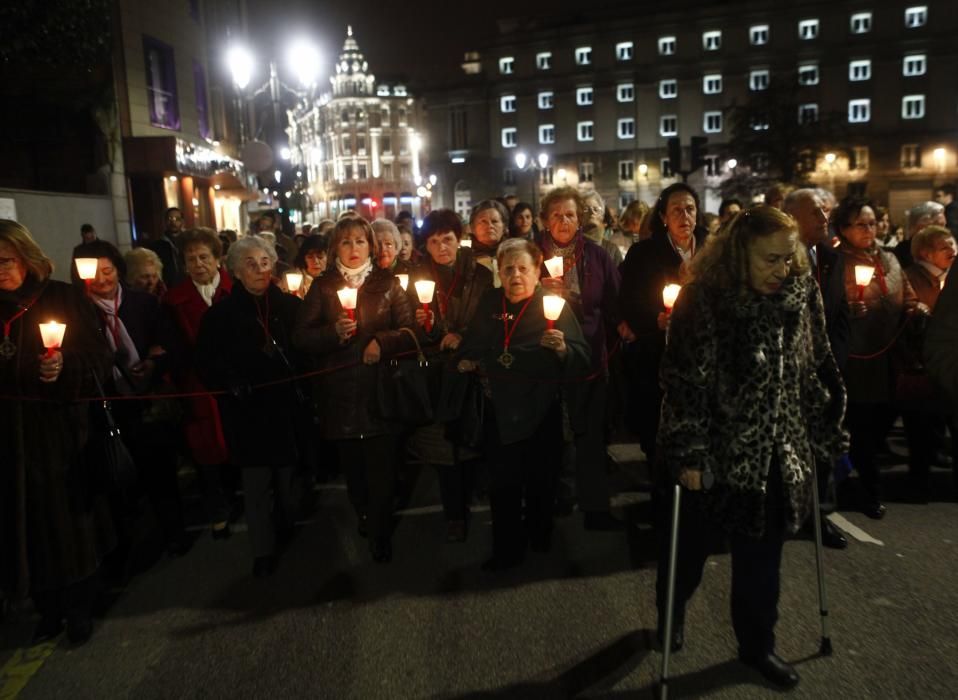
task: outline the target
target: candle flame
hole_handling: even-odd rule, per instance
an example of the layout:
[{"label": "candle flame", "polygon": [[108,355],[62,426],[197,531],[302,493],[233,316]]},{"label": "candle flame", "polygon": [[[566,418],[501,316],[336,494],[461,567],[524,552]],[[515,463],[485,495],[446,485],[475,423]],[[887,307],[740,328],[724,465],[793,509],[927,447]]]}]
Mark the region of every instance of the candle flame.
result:
[{"label": "candle flame", "polygon": [[422,304],[428,304],[432,302],[435,289],[435,282],[431,280],[420,280],[415,282],[415,286],[418,297]]},{"label": "candle flame", "polygon": [[546,319],[553,321],[558,320],[565,304],[565,300],[563,297],[556,295],[545,295],[543,298],[544,314]]},{"label": "candle flame", "polygon": [[55,321],[49,321],[51,322],[39,324],[39,327],[44,347],[50,349],[60,348],[66,329],[66,325]]},{"label": "candle flame", "polygon": [[865,287],[869,285],[876,269],[872,266],[864,265],[855,265],[855,277],[857,286],[861,287]]},{"label": "candle flame", "polygon": [[669,284],[664,287],[662,295],[665,308],[670,311],[674,306],[681,289],[681,285],[675,284]]},{"label": "candle flame", "polygon": [[337,294],[340,300],[342,307],[346,310],[355,309],[357,305],[357,289],[347,287],[337,291]]}]

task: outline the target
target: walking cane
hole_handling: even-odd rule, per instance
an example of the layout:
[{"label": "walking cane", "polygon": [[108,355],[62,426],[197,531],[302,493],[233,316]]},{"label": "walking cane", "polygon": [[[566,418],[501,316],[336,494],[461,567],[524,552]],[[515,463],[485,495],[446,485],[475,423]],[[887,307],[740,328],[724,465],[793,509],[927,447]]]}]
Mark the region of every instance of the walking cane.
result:
[{"label": "walking cane", "polygon": [[677,483],[674,488],[673,506],[671,523],[666,616],[665,627],[662,643],[663,647],[662,667],[659,685],[659,700],[668,700],[668,678],[672,641],[675,596],[676,578],[679,518],[682,486]]},{"label": "walking cane", "polygon": [[833,650],[828,628],[828,609],[823,560],[822,528],[822,518],[820,510],[817,474],[817,466],[813,462],[812,472],[815,543],[819,593],[821,623],[822,633],[820,647],[820,656],[830,656]]}]

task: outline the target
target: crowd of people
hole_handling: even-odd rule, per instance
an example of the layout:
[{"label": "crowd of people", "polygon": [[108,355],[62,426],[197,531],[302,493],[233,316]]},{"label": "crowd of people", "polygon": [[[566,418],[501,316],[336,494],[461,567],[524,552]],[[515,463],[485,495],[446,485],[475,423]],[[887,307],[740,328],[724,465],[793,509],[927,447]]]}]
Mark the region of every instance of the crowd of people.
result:
[{"label": "crowd of people", "polygon": [[[779,566],[783,538],[808,526],[812,487],[829,503],[839,480],[838,502],[876,519],[886,515],[877,457],[897,416],[902,418],[909,451],[908,500],[927,503],[931,465],[957,464],[946,435],[954,435],[956,284],[944,284],[956,253],[954,187],[911,209],[899,241],[883,208],[853,196],[839,202],[826,190],[774,188],[761,204],[727,200],[708,218],[695,189],[679,182],[664,189],[652,207],[635,201],[617,218],[598,193],[560,187],[544,196],[538,211],[524,203],[490,198],[475,205],[467,222],[450,210],[432,210],[416,227],[410,215],[367,221],[352,211],[287,236],[275,212],[262,213],[246,235],[184,226],[180,210],[168,210],[165,231],[124,255],[85,226],[73,258],[97,261],[93,277],[71,270],[72,284],[51,280],[52,265],[22,224],[0,220],[0,377],[2,589],[8,598],[32,597],[40,618],[38,639],[66,632],[76,644],[89,639],[97,570],[106,557],[128,555],[137,503],[150,503],[171,557],[189,550],[177,471],[188,461],[197,476],[212,539],[230,539],[236,489],[241,490],[254,576],[269,576],[299,517],[296,484],[341,473],[373,562],[391,562],[397,485],[407,459],[436,466],[448,543],[468,538],[471,503],[487,493],[492,519],[492,554],[482,569],[495,572],[521,565],[527,551],[549,551],[565,463],[586,530],[613,533],[625,527],[613,513],[608,442],[622,431],[635,436],[651,465],[657,525],[665,548],[671,483],[677,479],[695,496],[685,501],[672,649],[683,646],[684,607],[701,577],[710,537],[720,533],[730,541],[733,566],[733,620],[741,658],[781,685],[797,683],[795,671],[773,653]],[[111,421],[118,425],[137,476],[121,483],[102,448]],[[68,325],[63,342],[46,349],[37,325],[55,318]],[[822,520],[826,545],[846,547],[842,534]],[[656,594],[661,626],[665,598],[662,554]],[[840,479],[853,467],[859,480]]]}]

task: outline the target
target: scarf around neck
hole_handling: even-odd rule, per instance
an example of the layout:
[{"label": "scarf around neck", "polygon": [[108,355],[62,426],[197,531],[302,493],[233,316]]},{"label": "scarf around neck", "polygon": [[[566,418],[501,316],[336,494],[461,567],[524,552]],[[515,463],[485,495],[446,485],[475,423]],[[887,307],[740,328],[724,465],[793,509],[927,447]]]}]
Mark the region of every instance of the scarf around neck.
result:
[{"label": "scarf around neck", "polygon": [[[103,319],[106,339],[111,349],[115,355],[119,353],[124,356],[123,364],[127,368],[139,363],[141,358],[134,343],[118,313],[123,301],[123,287],[118,285],[116,299],[104,299],[90,295]],[[115,365],[118,360],[114,362],[113,375],[118,389],[123,393],[129,393],[133,390],[127,383],[120,368]]]},{"label": "scarf around neck", "polygon": [[355,269],[346,267],[337,256],[335,261],[337,269],[343,277],[349,287],[358,289],[363,285],[366,279],[373,270],[373,262],[371,257],[360,267]]},{"label": "scarf around neck", "polygon": [[195,281],[193,283],[199,293],[208,307],[212,306],[213,298],[219,286],[221,279],[218,269],[211,283],[204,285],[197,284]]}]

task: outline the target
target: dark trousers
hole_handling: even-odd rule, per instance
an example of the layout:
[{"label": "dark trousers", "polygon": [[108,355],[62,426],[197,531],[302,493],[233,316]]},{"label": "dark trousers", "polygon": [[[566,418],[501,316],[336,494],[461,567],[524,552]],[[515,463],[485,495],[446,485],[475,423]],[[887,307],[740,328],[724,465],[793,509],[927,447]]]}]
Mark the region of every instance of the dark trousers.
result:
[{"label": "dark trousers", "polygon": [[[295,517],[292,493],[292,481],[293,467],[276,467],[248,468],[242,468],[242,480],[244,495],[244,502],[250,545],[254,557],[272,556],[275,552],[277,529],[284,530],[292,526]],[[272,499],[270,491],[272,486]]]},{"label": "dark trousers", "polygon": [[[774,462],[769,473],[767,488],[765,534],[760,538],[737,534],[729,535],[732,568],[731,615],[741,657],[754,657],[773,652],[775,645],[774,628],[778,618],[777,607],[779,598],[781,556],[784,539],[784,496],[780,469]],[[679,524],[679,543],[676,572],[675,621],[684,625],[686,604],[700,583],[707,558],[717,545],[715,527],[704,515],[701,502],[708,494],[683,492]],[[659,508],[659,555],[656,585],[656,599],[660,626],[664,626],[667,598],[671,503],[666,500],[670,508]]]},{"label": "dark trousers", "polygon": [[338,442],[340,465],[345,473],[349,498],[358,515],[368,515],[368,528],[371,535],[378,538],[391,536],[393,511],[396,488],[396,471],[397,441],[395,435],[381,435],[366,438],[342,440]]},{"label": "dark trousers", "polygon": [[584,431],[575,434],[575,459],[577,499],[581,510],[585,512],[609,512],[610,481],[607,469],[606,432],[609,388],[608,379],[601,377],[592,381],[584,410],[585,422],[581,427]]},{"label": "dark trousers", "polygon": [[468,514],[468,504],[476,469],[477,460],[469,460],[451,465],[437,465],[441,500],[446,521],[464,521]]},{"label": "dark trousers", "polygon": [[59,589],[36,591],[32,592],[32,598],[37,611],[44,619],[56,619],[61,621],[65,618],[77,618],[82,619],[91,617],[94,602],[98,588],[98,575],[93,575]]},{"label": "dark trousers", "polygon": [[203,501],[210,523],[214,524],[228,522],[230,514],[229,500],[224,482],[223,471],[226,465],[209,465],[195,464],[201,486]]},{"label": "dark trousers", "polygon": [[177,454],[175,446],[173,430],[166,423],[143,423],[136,435],[136,439],[130,441],[129,446],[138,468],[139,480],[150,501],[167,542],[173,542],[182,537],[184,528],[183,514],[177,479]]},{"label": "dark trousers", "polygon": [[[535,544],[545,545],[551,536],[553,504],[562,446],[561,404],[557,399],[550,408],[533,435],[521,441],[503,445],[500,438],[493,408],[487,408],[485,419],[490,477],[490,505],[492,517],[493,556],[506,560],[519,560],[524,554],[527,537]],[[523,527],[523,499],[525,503],[525,531]]]},{"label": "dark trousers", "polygon": [[850,434],[850,448],[849,455],[854,468],[858,473],[863,492],[863,496],[866,506],[880,501],[880,474],[877,463],[877,454],[881,443],[885,438],[891,424],[890,419],[893,415],[893,409],[886,404],[849,403],[846,412],[846,426]]}]

